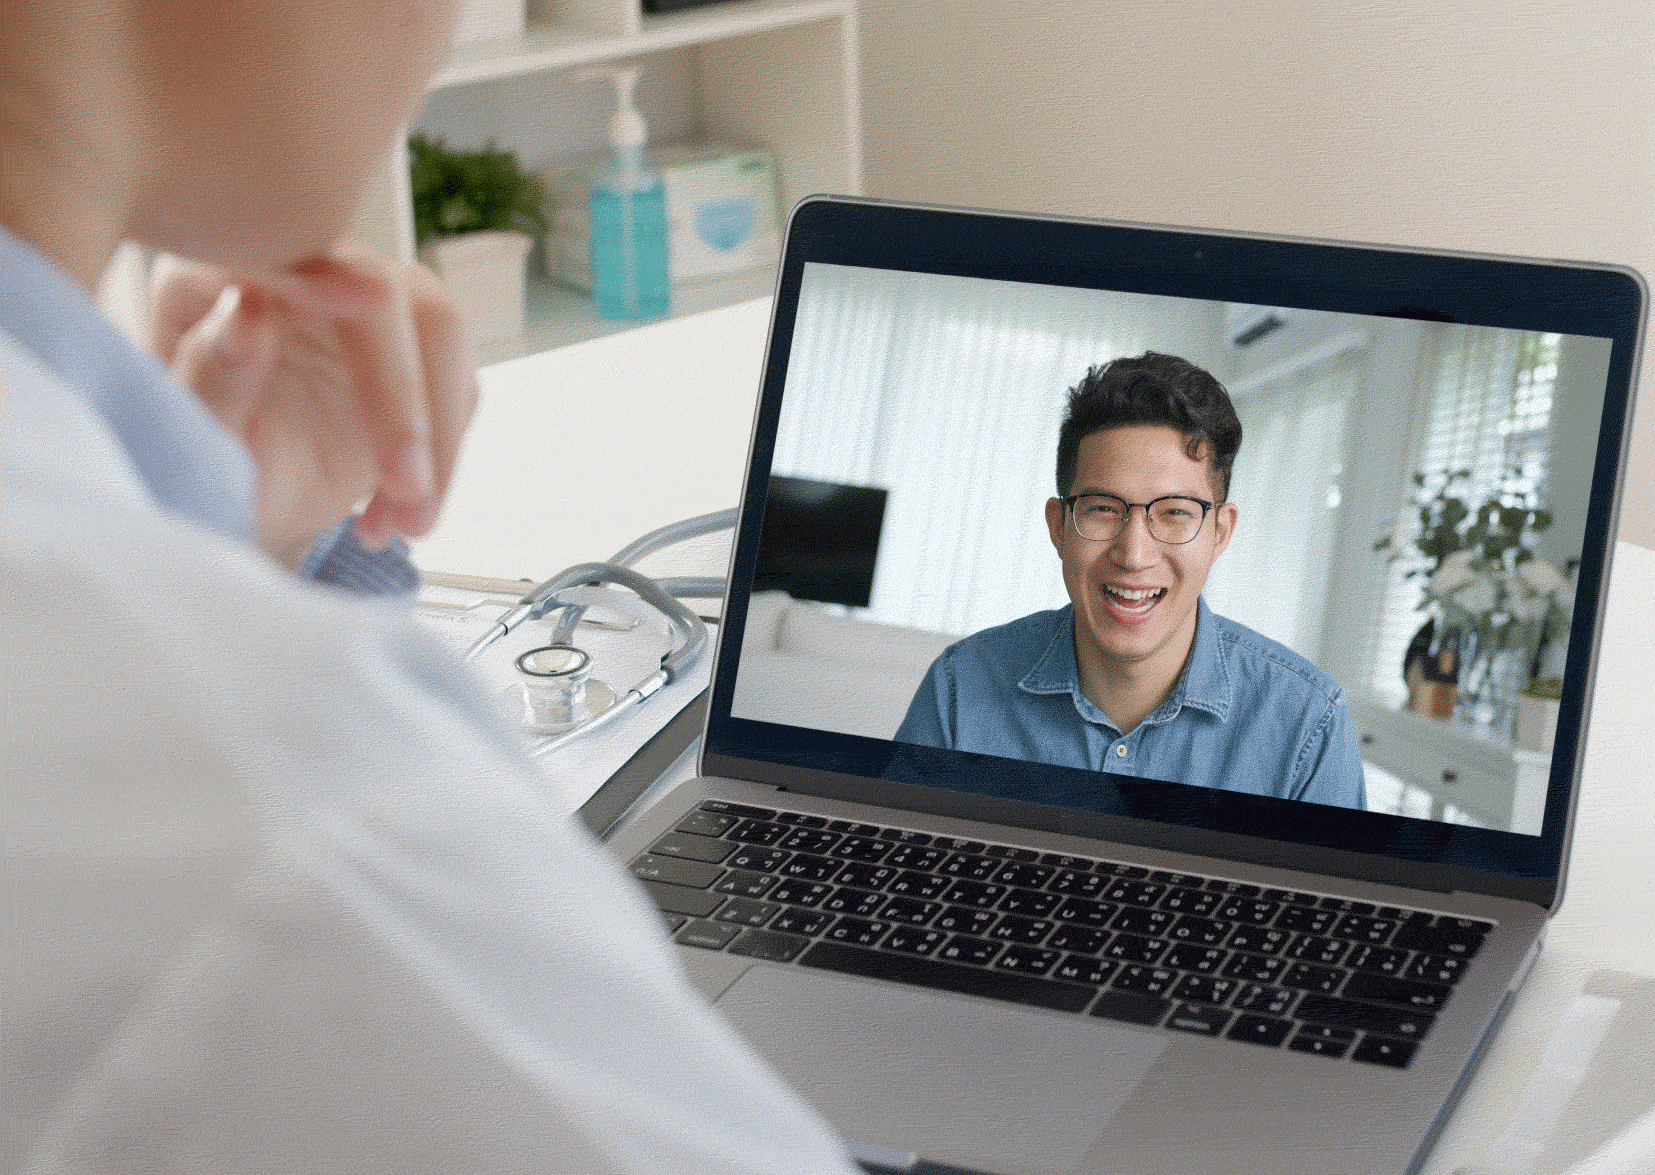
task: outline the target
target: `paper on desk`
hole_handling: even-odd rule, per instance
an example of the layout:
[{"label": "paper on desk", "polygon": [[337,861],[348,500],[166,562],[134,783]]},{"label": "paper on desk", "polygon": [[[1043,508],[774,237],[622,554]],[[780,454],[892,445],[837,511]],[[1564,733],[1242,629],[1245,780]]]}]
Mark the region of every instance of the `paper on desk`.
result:
[{"label": "paper on desk", "polygon": [[[572,814],[674,716],[693,701],[709,682],[712,656],[710,647],[689,670],[632,711],[552,752],[534,758],[560,808]],[[610,684],[618,695],[659,668],[661,657],[675,646],[666,617],[628,592],[596,587],[566,590],[559,598],[590,605],[585,618],[599,624],[581,623],[572,642],[592,657],[592,678]],[[460,655],[513,605],[516,596],[427,584],[420,593],[419,620]],[[503,712],[516,721],[523,711],[514,660],[524,651],[551,643],[556,614],[545,619],[525,622],[490,648],[473,665],[495,689]]]}]

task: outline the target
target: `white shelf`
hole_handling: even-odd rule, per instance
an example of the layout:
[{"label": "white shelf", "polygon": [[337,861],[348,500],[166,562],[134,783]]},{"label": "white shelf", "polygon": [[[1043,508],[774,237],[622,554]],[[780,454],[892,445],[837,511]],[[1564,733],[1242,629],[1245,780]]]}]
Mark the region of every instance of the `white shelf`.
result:
[{"label": "white shelf", "polygon": [[[769,147],[777,159],[780,214],[806,195],[827,192],[855,195],[861,191],[862,153],[856,0],[734,0],[662,15],[642,15],[637,0],[532,0],[524,34],[461,45],[430,85],[432,93],[609,61],[677,54],[673,71],[689,79],[682,121],[702,138]],[[635,325],[600,321],[585,294],[552,285],[530,271],[526,328],[520,338],[479,348],[486,363],[625,331]],[[405,154],[399,145],[366,191],[351,235],[377,251],[407,261],[414,256]],[[689,285],[675,291],[673,316],[730,305],[771,293],[773,272]],[[508,134],[499,145],[521,151]]]},{"label": "white shelf", "polygon": [[429,87],[434,90],[546,70],[557,70],[659,52],[769,31],[849,17],[854,10],[853,0],[731,0],[725,3],[663,15],[643,15],[636,31],[601,33],[571,21],[532,22],[521,36],[460,45],[447,65]]},{"label": "white shelf", "polygon": [[527,280],[524,331],[520,336],[502,341],[478,345],[478,364],[483,366],[567,346],[595,338],[622,333],[639,327],[771,296],[776,276],[772,267],[678,285],[673,288],[670,313],[662,319],[639,321],[611,321],[598,318],[590,294],[552,281],[532,269]]}]

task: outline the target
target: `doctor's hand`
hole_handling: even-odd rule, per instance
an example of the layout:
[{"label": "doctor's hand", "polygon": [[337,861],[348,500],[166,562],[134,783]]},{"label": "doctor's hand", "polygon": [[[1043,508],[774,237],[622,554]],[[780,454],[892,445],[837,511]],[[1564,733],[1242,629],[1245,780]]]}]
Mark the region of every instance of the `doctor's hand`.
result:
[{"label": "doctor's hand", "polygon": [[229,272],[170,257],[157,259],[152,286],[155,352],[246,446],[257,468],[257,540],[262,550],[297,570],[316,536],[363,506],[356,530],[363,544],[376,549],[396,538],[423,536],[436,521],[465,429],[478,401],[470,333],[432,273],[417,265],[395,266],[359,249],[345,247],[278,273]]}]

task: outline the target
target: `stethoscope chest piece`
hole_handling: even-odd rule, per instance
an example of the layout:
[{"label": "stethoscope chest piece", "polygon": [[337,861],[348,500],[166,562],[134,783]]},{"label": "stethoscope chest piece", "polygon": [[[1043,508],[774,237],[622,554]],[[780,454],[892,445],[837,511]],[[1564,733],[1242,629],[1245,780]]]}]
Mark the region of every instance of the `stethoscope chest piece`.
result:
[{"label": "stethoscope chest piece", "polygon": [[507,693],[520,703],[522,724],[526,729],[543,734],[555,734],[570,730],[609,710],[616,702],[615,690],[603,681],[591,678],[591,658],[584,651],[569,645],[553,644],[525,651],[514,660],[520,682]]}]

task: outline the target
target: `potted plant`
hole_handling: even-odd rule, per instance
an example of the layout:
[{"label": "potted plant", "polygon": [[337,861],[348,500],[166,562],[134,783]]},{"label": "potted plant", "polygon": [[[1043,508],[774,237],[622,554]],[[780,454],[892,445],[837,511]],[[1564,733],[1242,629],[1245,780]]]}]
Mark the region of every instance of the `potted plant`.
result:
[{"label": "potted plant", "polygon": [[513,154],[491,143],[479,150],[451,150],[439,139],[416,133],[409,140],[411,189],[417,249],[422,260],[437,273],[480,342],[516,337],[523,329],[525,260],[534,237],[548,229],[537,180],[522,168]]},{"label": "potted plant", "polygon": [[1563,680],[1559,677],[1532,678],[1517,700],[1516,740],[1519,747],[1548,755],[1552,750],[1562,694]]}]

